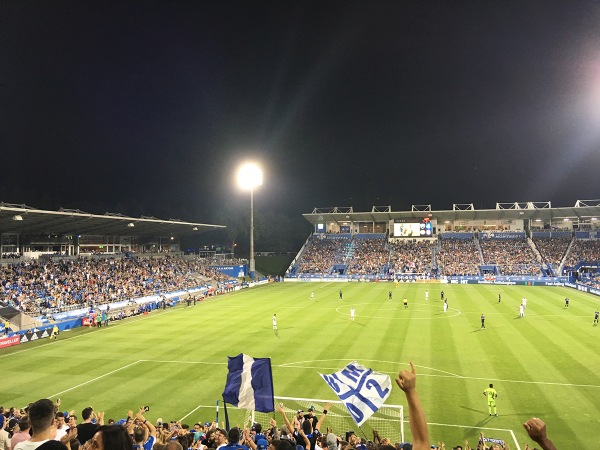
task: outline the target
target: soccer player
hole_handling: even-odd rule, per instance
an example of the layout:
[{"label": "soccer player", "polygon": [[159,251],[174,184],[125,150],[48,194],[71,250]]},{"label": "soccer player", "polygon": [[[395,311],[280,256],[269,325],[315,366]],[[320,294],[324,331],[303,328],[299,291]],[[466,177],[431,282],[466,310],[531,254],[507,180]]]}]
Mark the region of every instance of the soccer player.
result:
[{"label": "soccer player", "polygon": [[489,416],[495,415],[493,416],[498,416],[497,412],[496,411],[496,402],[495,400],[497,396],[497,391],[493,388],[493,384],[489,384],[489,387],[484,390],[483,393],[484,396],[487,396],[488,402]]},{"label": "soccer player", "polygon": [[273,330],[276,332],[278,331],[277,321],[276,314],[273,314],[272,321]]},{"label": "soccer player", "polygon": [[519,313],[520,317],[524,317],[524,306],[522,303],[519,307]]},{"label": "soccer player", "polygon": [[59,332],[59,330],[56,324],[55,324],[52,329],[50,337],[50,339],[52,339],[56,340]]},{"label": "soccer player", "polygon": [[501,301],[501,293],[498,293],[498,303],[502,302]]},{"label": "soccer player", "polygon": [[444,303],[443,310],[444,308],[444,313],[446,313],[448,309],[448,306],[447,299],[444,299]]},{"label": "soccer player", "polygon": [[404,308],[407,309],[408,309],[408,301],[406,297],[404,297],[403,302]]},{"label": "soccer player", "polygon": [[354,321],[355,315],[355,309],[352,307],[350,310],[350,317],[352,321]]},{"label": "soccer player", "polygon": [[569,306],[569,298],[565,298],[565,304],[564,308],[568,308]]},{"label": "soccer player", "polygon": [[444,292],[442,289],[441,294],[441,299],[443,302],[444,298]]},{"label": "soccer player", "polygon": [[388,294],[388,299],[391,300],[392,300],[392,291],[390,290]]},{"label": "soccer player", "polygon": [[522,298],[522,303],[524,310],[527,306],[527,298]]},{"label": "soccer player", "polygon": [[485,324],[485,317],[483,313],[482,312],[481,319],[481,329],[486,329]]},{"label": "soccer player", "polygon": [[343,298],[343,294],[341,289],[339,292],[339,299],[342,300]]},{"label": "soccer player", "polygon": [[310,296],[311,300],[313,300],[315,299],[314,291],[311,291],[311,298]]},{"label": "soccer player", "polygon": [[425,292],[425,300],[428,301],[428,294],[429,296],[427,289]]},{"label": "soccer player", "polygon": [[596,309],[594,316],[594,323],[593,321],[594,326],[598,325],[599,318],[600,312],[597,310]]}]

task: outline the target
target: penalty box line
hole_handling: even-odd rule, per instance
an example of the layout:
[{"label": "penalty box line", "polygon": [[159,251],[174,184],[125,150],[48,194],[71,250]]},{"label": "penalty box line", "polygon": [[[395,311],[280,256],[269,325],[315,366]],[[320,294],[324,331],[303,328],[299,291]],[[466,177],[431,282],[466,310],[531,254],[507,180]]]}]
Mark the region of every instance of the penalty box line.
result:
[{"label": "penalty box line", "polygon": [[[476,428],[480,430],[501,431],[510,433],[512,437],[517,450],[521,450],[515,435],[512,429],[497,428],[483,427],[477,427],[470,425],[466,425],[446,424],[440,423],[428,422],[427,425],[436,426],[446,427],[463,428]],[[409,422],[406,419],[405,422]],[[476,438],[479,440],[479,437]]]},{"label": "penalty box line", "polygon": [[[521,380],[501,379],[482,377],[464,376],[443,371],[442,374],[432,374],[420,373],[418,377],[431,377],[483,381],[491,381],[508,383],[527,384],[564,387],[591,388],[599,389],[600,385],[567,383],[543,381]],[[337,371],[340,367],[308,366],[309,365],[299,366],[294,364],[314,362],[313,361],[305,361],[277,364],[272,365],[273,367],[291,369],[297,369],[304,370],[308,369],[321,370],[332,370]],[[186,364],[227,365],[227,362],[186,361],[168,360],[147,360],[143,359],[136,362],[169,363]],[[398,372],[380,371],[382,373],[396,375]],[[320,360],[323,361],[332,361],[330,360]],[[425,366],[416,366],[420,368]]]},{"label": "penalty box line", "polygon": [[62,391],[49,396],[50,398],[58,396],[65,393],[76,389],[80,387],[91,383],[106,377],[120,371],[128,368],[143,361],[142,359],[137,361],[133,362],[99,376],[84,382],[71,387]]},{"label": "penalty box line", "polygon": [[155,362],[164,363],[204,364],[213,365],[224,365],[228,364],[224,362],[223,363],[219,362],[215,363],[209,362],[196,362],[174,361],[167,361],[155,360],[141,359],[125,365],[101,375],[91,379],[79,384],[73,386],[60,392],[54,394],[50,396],[50,398],[60,395],[96,381],[128,368],[139,363],[148,362],[157,363]]}]

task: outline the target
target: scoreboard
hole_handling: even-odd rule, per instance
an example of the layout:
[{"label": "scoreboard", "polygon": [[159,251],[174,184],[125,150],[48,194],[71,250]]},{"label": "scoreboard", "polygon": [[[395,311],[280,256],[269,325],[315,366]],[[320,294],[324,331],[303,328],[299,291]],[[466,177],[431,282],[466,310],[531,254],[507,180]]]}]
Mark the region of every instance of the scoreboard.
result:
[{"label": "scoreboard", "polygon": [[393,231],[393,237],[399,237],[413,238],[418,237],[433,237],[433,227],[429,218],[425,218],[421,220],[417,219],[401,219],[394,222]]}]

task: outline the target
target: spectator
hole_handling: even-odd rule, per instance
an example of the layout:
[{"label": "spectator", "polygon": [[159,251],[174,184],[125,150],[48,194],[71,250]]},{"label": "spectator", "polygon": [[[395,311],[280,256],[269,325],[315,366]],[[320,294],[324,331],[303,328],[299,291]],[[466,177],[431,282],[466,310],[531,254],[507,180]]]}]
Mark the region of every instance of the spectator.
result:
[{"label": "spectator", "polygon": [[37,448],[45,442],[55,438],[56,430],[53,426],[55,415],[54,403],[48,399],[41,399],[30,405],[28,411],[29,419],[33,433],[29,439],[21,442],[15,446],[14,450],[32,450]]},{"label": "spectator", "polygon": [[88,448],[96,450],[132,450],[133,446],[133,442],[125,427],[110,425],[102,425],[97,428],[95,433],[91,439],[89,444],[84,445],[83,449],[87,450]]},{"label": "spectator", "polygon": [[133,421],[130,421],[129,434],[133,435],[134,447],[135,450],[151,450],[156,440],[156,427],[143,416],[144,408],[140,408]]},{"label": "spectator", "polygon": [[17,444],[18,444],[29,439],[31,435],[30,435],[29,431],[31,427],[28,416],[21,416],[18,422],[17,426],[18,428],[18,432],[14,433],[11,439],[11,448],[15,448]]},{"label": "spectator", "polygon": [[68,430],[70,429],[69,425],[65,423],[64,413],[60,411],[56,413],[55,418],[55,424],[57,431],[56,438],[54,439],[59,440],[66,435]]},{"label": "spectator", "polygon": [[79,441],[82,445],[92,438],[98,429],[100,425],[104,425],[103,421],[104,413],[102,412],[98,414],[98,423],[94,423],[95,414],[92,407],[87,407],[82,410],[82,416],[83,422],[77,425],[77,437]]},{"label": "spectator", "polygon": [[10,450],[11,446],[11,438],[6,430],[9,420],[4,415],[0,415],[0,450]]}]

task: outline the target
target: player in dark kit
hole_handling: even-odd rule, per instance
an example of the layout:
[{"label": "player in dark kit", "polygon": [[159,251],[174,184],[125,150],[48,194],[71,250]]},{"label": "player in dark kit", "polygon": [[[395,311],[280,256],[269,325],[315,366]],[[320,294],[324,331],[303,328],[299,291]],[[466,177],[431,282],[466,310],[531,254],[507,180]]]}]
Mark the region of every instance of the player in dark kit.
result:
[{"label": "player in dark kit", "polygon": [[342,300],[343,298],[343,294],[341,289],[339,292],[339,299]]},{"label": "player in dark kit", "polygon": [[388,294],[389,301],[390,300],[392,300],[392,291],[390,290]]},{"label": "player in dark kit", "polygon": [[596,309],[594,316],[594,323],[593,321],[594,326],[597,325],[598,325],[599,318],[600,312],[597,310]]},{"label": "player in dark kit", "polygon": [[502,302],[501,301],[501,293],[499,293],[498,296],[498,303]]},{"label": "player in dark kit", "polygon": [[481,316],[481,329],[486,329],[485,324],[485,317],[483,313]]},{"label": "player in dark kit", "polygon": [[569,298],[565,298],[565,304],[564,308],[568,308],[569,306]]},{"label": "player in dark kit", "polygon": [[441,299],[443,302],[444,298],[444,292],[442,289],[441,294]]}]

